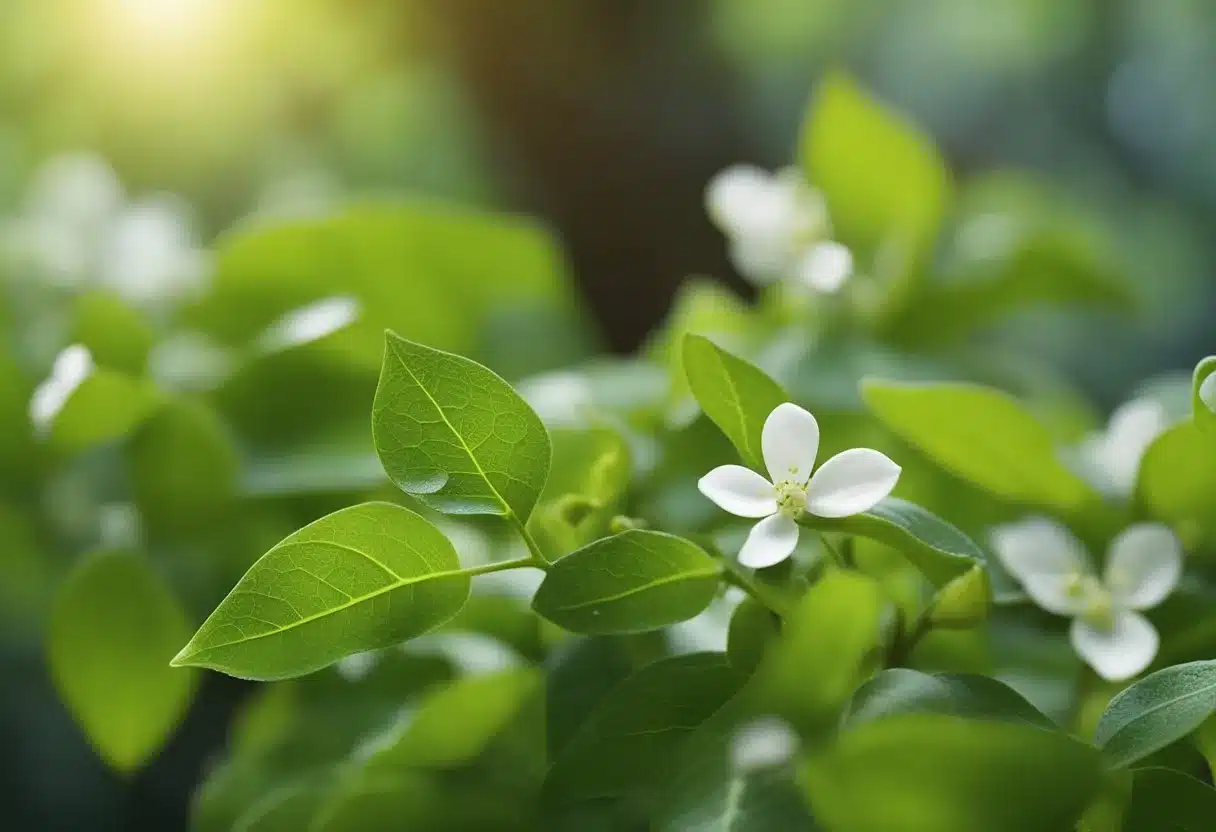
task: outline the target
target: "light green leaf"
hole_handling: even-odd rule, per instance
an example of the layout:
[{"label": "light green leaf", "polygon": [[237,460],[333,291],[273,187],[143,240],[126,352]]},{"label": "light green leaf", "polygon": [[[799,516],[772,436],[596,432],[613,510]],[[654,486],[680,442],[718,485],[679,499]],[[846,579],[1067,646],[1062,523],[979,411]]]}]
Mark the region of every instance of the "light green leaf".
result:
[{"label": "light green leaf", "polygon": [[1195,423],[1201,430],[1210,431],[1216,428],[1216,356],[1208,356],[1198,363],[1193,373],[1192,386],[1192,410]]},{"label": "light green leaf", "polygon": [[50,623],[48,650],[50,669],[60,695],[94,747],[108,763],[123,773],[137,769],[163,745],[186,711],[196,686],[197,672],[170,669],[167,662],[188,632],[186,617],[168,588],[138,555],[122,552],[104,552],[90,556],[66,578],[55,600]]},{"label": "light green leaf", "polygon": [[555,760],[546,781],[546,789],[556,800],[567,801],[622,795],[634,790],[652,790],[678,752],[681,741],[733,695],[743,680],[721,654],[696,653],[662,659],[644,667],[613,689],[601,702]]},{"label": "light green leaf", "polygon": [[377,771],[358,771],[348,777],[329,796],[309,827],[309,832],[399,832],[403,830],[425,830],[429,832],[520,832],[529,828],[524,813],[527,809],[517,800],[510,800],[503,796],[447,783],[432,774],[419,771]]},{"label": "light green leaf", "polygon": [[880,588],[873,580],[858,573],[831,571],[810,588],[784,622],[780,637],[772,643],[749,682],[747,696],[756,713],[772,713],[785,718],[808,734],[813,734],[834,723],[839,712],[865,673],[868,661],[879,642],[879,628],[884,605]]},{"label": "light green leaf", "polygon": [[807,178],[825,194],[834,226],[845,243],[865,249],[875,248],[892,237],[912,241],[918,250],[932,244],[952,192],[950,173],[931,139],[904,118],[863,92],[848,76],[834,72],[821,80],[799,138],[799,156]]},{"label": "light green leaf", "polygon": [[1090,487],[1059,460],[1051,435],[1031,414],[1010,396],[991,388],[961,383],[903,384],[866,379],[862,385],[862,395],[873,414],[899,437],[909,442],[946,469],[997,496],[1012,501],[1048,506],[1067,511],[1075,510],[1096,497]]},{"label": "light green leaf", "polygon": [[893,829],[902,832],[1017,832],[1071,829],[1101,785],[1102,765],[1099,752],[1065,735],[1028,725],[966,720],[939,715],[910,715],[874,721],[843,733],[833,749],[809,759],[801,773],[814,815],[832,832],[874,832]]},{"label": "light green leaf", "polygon": [[469,594],[469,575],[461,570],[454,547],[433,525],[412,511],[387,503],[366,503],[329,514],[289,536],[256,562],[175,658],[173,664],[209,667],[236,677],[263,680],[287,678],[312,672],[352,653],[392,646],[440,625],[458,613]]},{"label": "light green leaf", "polygon": [[75,302],[71,342],[85,345],[99,365],[136,376],[143,374],[148,354],[155,340],[155,333],[143,315],[115,294],[94,291],[79,296]]},{"label": "light green leaf", "polygon": [[533,599],[533,610],[570,631],[592,634],[631,633],[659,629],[696,616],[710,603],[718,588],[722,565],[693,543],[670,534],[645,530],[631,530],[599,540],[555,562]]},{"label": "light green leaf", "polygon": [[942,587],[986,560],[985,552],[962,531],[921,507],[898,498],[888,497],[866,512],[841,519],[828,519],[806,515],[801,521],[803,525],[822,531],[830,531],[856,535],[880,542],[898,550],[936,586]]},{"label": "light green leaf", "polygon": [[1142,457],[1136,483],[1136,501],[1155,519],[1174,526],[1187,536],[1197,533],[1206,541],[1216,540],[1216,434],[1201,430],[1195,420],[1189,420],[1173,426],[1156,438]]},{"label": "light green leaf", "polygon": [[373,405],[373,432],[376,449],[388,475],[399,487],[439,510],[450,513],[512,514],[526,522],[545,484],[550,465],[551,443],[542,421],[504,380],[476,362],[402,339],[390,332],[386,337],[383,369]]},{"label": "light green leaf", "polygon": [[325,789],[328,784],[320,777],[308,777],[299,782],[293,782],[270,791],[243,813],[232,827],[231,832],[299,832],[307,829],[325,797]]},{"label": "light green leaf", "polygon": [[1198,661],[1161,669],[1136,682],[1115,696],[1109,703],[1098,724],[1094,740],[1115,766],[1125,767],[1190,734],[1216,711],[1216,661]]},{"label": "light green leaf", "polygon": [[883,671],[870,679],[855,692],[845,719],[846,724],[855,725],[902,714],[929,713],[1030,724],[1048,728],[1056,727],[1051,721],[1013,689],[993,678],[976,674],[928,674],[905,668],[892,668]]},{"label": "light green leaf", "polygon": [[1165,768],[1150,767],[1135,770],[1131,801],[1122,829],[1126,832],[1160,832],[1167,829],[1171,832],[1209,832],[1216,817],[1216,790],[1206,783],[1182,772]]},{"label": "light green leaf", "polygon": [[759,663],[766,650],[780,632],[780,622],[776,615],[762,604],[749,596],[742,601],[731,616],[728,632],[727,655],[730,662],[740,673],[750,674]]},{"label": "light green leaf", "polygon": [[689,334],[683,340],[683,366],[691,391],[704,411],[733,443],[746,463],[754,469],[765,470],[761,449],[761,434],[765,420],[776,407],[790,399],[781,386],[756,367],[720,348],[704,336]]},{"label": "light green leaf", "polygon": [[522,708],[526,699],[539,693],[541,679],[539,672],[531,668],[516,668],[508,670],[463,678],[429,696],[403,721],[403,725],[385,745],[369,757],[366,765],[371,768],[388,767],[451,768],[474,760],[510,722]]},{"label": "light green leaf", "polygon": [[163,401],[162,394],[149,382],[98,366],[81,382],[54,417],[50,427],[50,439],[53,444],[67,451],[78,451],[121,438],[129,434],[153,414]]}]

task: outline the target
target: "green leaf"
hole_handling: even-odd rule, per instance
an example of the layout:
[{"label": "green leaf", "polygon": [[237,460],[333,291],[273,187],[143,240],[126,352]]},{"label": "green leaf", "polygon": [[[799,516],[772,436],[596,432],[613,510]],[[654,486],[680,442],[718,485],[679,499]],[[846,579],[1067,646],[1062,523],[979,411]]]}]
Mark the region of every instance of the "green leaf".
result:
[{"label": "green leaf", "polygon": [[747,694],[757,713],[771,713],[783,717],[810,735],[834,723],[839,712],[866,671],[868,661],[879,642],[879,629],[884,606],[881,590],[873,580],[858,573],[831,571],[810,588],[784,622],[780,637],[772,643],[749,682]]},{"label": "green leaf", "polygon": [[961,383],[907,384],[867,380],[862,384],[862,394],[872,413],[895,434],[916,447],[946,469],[997,496],[1012,501],[1047,506],[1067,511],[1075,510],[1096,497],[1090,487],[1059,460],[1050,432],[1014,399],[998,390]]},{"label": "green leaf", "polygon": [[1216,711],[1216,661],[1200,661],[1163,668],[1129,686],[1110,701],[1096,728],[1095,741],[1115,766],[1125,767],[1190,734]]},{"label": "green leaf", "polygon": [[746,463],[756,470],[765,470],[761,447],[761,435],[765,420],[776,407],[790,399],[782,387],[759,369],[720,348],[704,336],[689,334],[683,340],[683,366],[691,391],[704,411],[733,443]]},{"label": "green leaf", "polygon": [[155,333],[143,315],[116,295],[106,292],[89,292],[76,298],[71,341],[86,346],[99,365],[137,376],[143,373],[148,355],[156,338]]},{"label": "green leaf", "polygon": [[1172,769],[1152,767],[1135,770],[1131,801],[1122,829],[1126,832],[1159,832],[1165,828],[1173,832],[1209,832],[1216,814],[1216,789],[1194,777]]},{"label": "green leaf", "polygon": [[590,634],[633,633],[659,629],[695,616],[707,607],[718,589],[722,566],[699,547],[682,538],[656,531],[630,530],[597,541],[557,561],[547,573],[533,600],[533,609],[554,623],[572,631]]},{"label": "green leaf", "polygon": [[451,768],[474,760],[518,713],[528,698],[537,694],[542,680],[539,672],[531,668],[516,668],[461,679],[431,695],[421,702],[416,711],[408,715],[394,737],[367,760],[368,767],[394,767]]},{"label": "green leaf", "polygon": [[239,463],[233,441],[215,411],[199,402],[187,400],[170,401],[134,434],[128,449],[132,489],[143,520],[152,534],[184,537],[205,531],[215,523],[234,496]]},{"label": "green leaf", "polygon": [[660,832],[787,832],[794,829],[815,832],[821,828],[808,816],[797,787],[786,772],[781,770],[761,770],[752,773],[735,775],[721,781],[722,787],[703,793],[699,801],[671,812],[656,828]]},{"label": "green leaf", "polygon": [[635,669],[635,662],[629,650],[629,637],[587,637],[570,639],[557,646],[548,662],[545,695],[547,752],[550,759],[556,758],[570,741],[593,710],[615,686],[624,681]]},{"label": "green leaf", "polygon": [[325,797],[326,782],[321,777],[308,777],[299,782],[293,782],[270,791],[243,813],[232,827],[231,832],[296,832],[307,829]]},{"label": "green leaf", "polygon": [[52,676],[63,700],[97,751],[111,766],[125,773],[136,769],[161,748],[186,711],[196,686],[197,673],[171,669],[167,662],[189,631],[185,615],[170,591],[139,556],[123,552],[104,552],[90,556],[65,579],[55,600],[50,622],[48,650]]},{"label": "green leaf", "polygon": [[988,719],[1029,724],[1047,728],[1055,728],[1051,721],[1013,689],[993,678],[976,674],[928,674],[906,668],[892,668],[883,671],[865,682],[854,694],[845,719],[846,724],[855,725],[903,714],[916,713],[943,714],[975,719]]},{"label": "green leaf", "polygon": [[1208,356],[1198,363],[1193,373],[1192,390],[1192,407],[1195,424],[1202,430],[1209,431],[1216,429],[1216,362],[1216,356]]},{"label": "green leaf", "polygon": [[392,646],[436,627],[458,614],[469,594],[470,575],[462,571],[452,543],[424,518],[406,509],[387,503],[366,503],[329,514],[289,536],[256,562],[175,658],[173,664],[208,667],[236,677],[263,680],[287,678],[312,672],[352,653]]},{"label": "green leaf", "polygon": [[925,509],[898,498],[888,497],[866,512],[841,519],[827,519],[806,515],[801,521],[803,525],[822,531],[830,531],[856,535],[883,543],[901,552],[935,586],[941,587],[987,560],[984,551],[963,532]]},{"label": "green leaf", "polygon": [[153,414],[163,401],[161,394],[150,382],[132,377],[99,366],[91,372],[70,395],[62,408],[53,418],[50,428],[50,439],[53,444],[66,451],[78,451],[121,438],[129,434]]},{"label": "green leaf", "polygon": [[776,638],[780,631],[780,622],[776,615],[762,604],[749,596],[740,603],[731,616],[728,632],[727,655],[730,662],[740,673],[750,674],[758,665],[767,648]]},{"label": "green leaf", "polygon": [[388,475],[399,487],[441,511],[452,513],[484,513],[515,516],[526,522],[545,484],[550,465],[551,443],[542,421],[503,379],[472,360],[410,342],[390,332],[386,336],[383,369],[373,405],[373,432],[376,449]]},{"label": "green leaf", "polygon": [[1187,420],[1168,429],[1154,440],[1142,457],[1137,478],[1135,497],[1137,502],[1155,519],[1174,526],[1187,538],[1197,534],[1204,543],[1216,539],[1216,434],[1202,430],[1197,421]]},{"label": "green leaf", "polygon": [[743,681],[721,654],[697,653],[662,659],[641,669],[612,690],[596,708],[553,763],[545,787],[555,800],[572,801],[625,794],[631,791],[652,789],[676,754],[683,739],[727,701]]},{"label": "green leaf", "polygon": [[875,832],[882,829],[904,832],[1016,832],[1071,829],[1101,785],[1102,767],[1099,752],[1065,735],[1026,725],[967,720],[938,715],[911,715],[869,722],[842,734],[834,748],[807,761],[801,773],[815,817],[834,832]]},{"label": "green leaf", "polygon": [[931,139],[902,117],[863,92],[848,76],[832,72],[820,82],[799,139],[799,157],[808,179],[825,193],[834,226],[845,242],[864,249],[876,247],[892,237],[913,241],[917,248],[929,247],[934,239],[953,190],[949,172]]}]

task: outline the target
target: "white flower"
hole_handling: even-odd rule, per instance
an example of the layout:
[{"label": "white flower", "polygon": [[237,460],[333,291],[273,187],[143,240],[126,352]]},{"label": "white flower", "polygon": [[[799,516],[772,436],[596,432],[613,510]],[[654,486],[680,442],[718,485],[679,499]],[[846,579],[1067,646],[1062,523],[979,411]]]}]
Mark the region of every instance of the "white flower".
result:
[{"label": "white flower", "polygon": [[1210,374],[1201,382],[1198,393],[1201,400],[1209,410],[1216,412],[1216,371]]},{"label": "white flower", "polygon": [[836,292],[853,272],[852,255],[846,247],[830,240],[831,229],[826,204],[821,194],[807,183],[796,169],[787,168],[774,175],[753,166],[735,165],[717,174],[707,186],[706,200],[709,216],[729,239],[731,261],[742,276],[762,286],[781,280],[792,280],[824,293]]},{"label": "white flower", "polygon": [[1152,624],[1138,612],[1158,605],[1171,593],[1181,577],[1182,553],[1178,540],[1166,526],[1152,523],[1137,524],[1126,529],[1111,542],[1103,576],[1095,576],[1085,547],[1063,526],[1045,518],[1032,518],[993,530],[992,544],[1003,565],[1022,585],[1037,605],[1054,614],[1074,617],[1069,637],[1078,654],[1106,681],[1120,681],[1136,676],[1151,664],[1160,640]]},{"label": "white flower", "polygon": [[76,344],[63,349],[55,359],[49,377],[36,388],[29,403],[29,414],[32,424],[38,432],[46,432],[74,392],[93,373],[94,365],[90,351],[84,345]]},{"label": "white flower", "polygon": [[870,509],[893,490],[902,469],[884,454],[872,449],[858,448],[847,450],[826,461],[812,476],[819,443],[819,428],[812,414],[792,403],[783,403],[768,415],[762,430],[761,453],[772,481],[741,465],[725,465],[712,470],[698,481],[699,490],[721,508],[740,517],[763,518],[753,528],[738,555],[740,564],[753,568],[768,567],[785,559],[794,551],[800,531],[796,521],[806,513],[826,518],[850,516]]},{"label": "white flower", "polygon": [[278,352],[312,343],[328,336],[356,322],[362,311],[358,299],[350,296],[337,295],[321,299],[289,311],[276,320],[259,336],[258,343],[261,349],[268,353]]},{"label": "white flower", "polygon": [[1164,407],[1155,399],[1141,398],[1124,403],[1112,413],[1106,430],[1092,434],[1083,441],[1079,448],[1084,474],[1103,492],[1113,496],[1126,497],[1134,490],[1141,458],[1149,446],[1169,425],[1168,415]]}]

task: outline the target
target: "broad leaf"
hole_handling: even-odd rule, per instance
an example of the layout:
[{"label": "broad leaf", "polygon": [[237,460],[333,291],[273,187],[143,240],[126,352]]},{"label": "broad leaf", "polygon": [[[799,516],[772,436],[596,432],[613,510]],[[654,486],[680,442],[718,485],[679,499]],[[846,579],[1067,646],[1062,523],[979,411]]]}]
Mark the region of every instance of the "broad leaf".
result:
[{"label": "broad leaf", "polygon": [[289,536],[255,563],[176,657],[173,664],[209,667],[236,677],[264,680],[286,678],[309,673],[353,653],[391,646],[438,626],[457,614],[469,595],[469,581],[450,542],[424,518],[404,508],[386,503],[368,503],[331,513]]},{"label": "broad leaf", "polygon": [[928,674],[906,668],[890,668],[867,680],[854,694],[845,719],[846,723],[854,725],[902,714],[925,713],[1023,723],[1049,728],[1056,727],[1050,720],[1010,687],[992,678],[976,674]]},{"label": "broad leaf", "polygon": [[85,345],[98,365],[136,376],[143,374],[148,354],[156,338],[155,332],[142,314],[114,293],[92,291],[77,297],[73,311],[72,342]]},{"label": "broad leaf", "polygon": [[325,797],[325,789],[328,784],[321,777],[308,777],[299,782],[293,782],[270,791],[247,810],[232,827],[231,832],[297,832],[308,827]]},{"label": "broad leaf", "polygon": [[867,512],[840,519],[827,519],[806,515],[802,521],[803,525],[823,531],[832,531],[861,536],[883,543],[903,553],[934,586],[942,587],[986,560],[985,552],[962,531],[921,507],[898,498],[888,497]]},{"label": "broad leaf", "polygon": [[761,447],[761,434],[765,420],[776,407],[790,399],[781,387],[761,370],[724,350],[702,335],[689,334],[683,340],[683,368],[692,392],[703,410],[733,443],[746,463],[756,470],[765,470]]},{"label": "broad leaf", "polygon": [[[703,793],[700,800],[670,812],[656,828],[657,832],[787,832],[792,829],[813,832],[820,829],[808,815],[798,789],[785,770],[762,770],[754,772],[735,774],[721,780],[721,786]],[[700,760],[694,765],[705,765]]]},{"label": "broad leaf", "polygon": [[1177,527],[1193,529],[1200,532],[1205,542],[1216,538],[1216,433],[1200,430],[1198,421],[1188,420],[1171,427],[1155,439],[1141,459],[1136,486],[1136,499],[1153,518]]},{"label": "broad leaf", "polygon": [[780,637],[772,643],[749,682],[746,695],[756,713],[776,713],[807,733],[814,733],[832,724],[867,669],[867,663],[879,641],[879,630],[883,608],[882,592],[873,580],[858,573],[833,571],[828,573],[810,588],[784,622]]},{"label": "broad leaf", "polygon": [[1209,356],[1199,362],[1194,371],[1192,381],[1192,410],[1195,423],[1201,430],[1210,431],[1216,428],[1216,378],[1213,377],[1216,372],[1216,356]]},{"label": "broad leaf", "polygon": [[151,416],[163,402],[163,396],[150,382],[99,366],[93,370],[70,395],[59,411],[54,415],[49,434],[51,442],[64,450],[78,451],[125,437]]},{"label": "broad leaf", "polygon": [[834,832],[875,832],[882,829],[906,832],[1016,832],[1071,829],[1101,785],[1102,765],[1099,752],[1063,734],[1027,725],[965,720],[941,715],[911,715],[875,721],[844,732],[833,749],[808,759],[801,774],[815,817]]},{"label": "broad leaf", "polygon": [[811,183],[824,191],[834,225],[846,244],[872,249],[892,238],[911,241],[918,250],[932,244],[953,189],[949,173],[931,139],[899,115],[865,94],[852,80],[841,74],[831,74],[820,83],[801,133],[798,150],[802,166]]},{"label": "broad leaf", "polygon": [[758,664],[771,643],[780,633],[780,621],[774,613],[753,598],[747,597],[736,608],[729,622],[727,646],[727,655],[730,662],[740,673],[750,674]]},{"label": "broad leaf", "polygon": [[948,470],[999,497],[1013,501],[1048,506],[1067,511],[1077,509],[1095,497],[1092,489],[1057,458],[1054,442],[1048,430],[1014,399],[995,389],[960,383],[905,384],[868,380],[862,386],[863,397],[873,414],[898,436],[913,445]]},{"label": "broad leaf", "polygon": [[1186,736],[1195,730],[1216,711],[1216,661],[1200,661],[1164,668],[1131,685],[1112,699],[1099,721],[1095,734],[1095,740],[1115,766],[1125,767]]},{"label": "broad leaf", "polygon": [[625,794],[633,790],[651,790],[678,752],[682,740],[723,705],[735,692],[743,680],[721,654],[697,653],[663,659],[642,668],[611,691],[598,706],[553,763],[545,787],[555,800],[570,801]]},{"label": "broad leaf", "polygon": [[1206,783],[1180,771],[1164,768],[1151,767],[1134,771],[1132,795],[1122,829],[1126,832],[1159,832],[1165,828],[1173,832],[1209,832],[1216,817],[1216,790]]},{"label": "broad leaf", "polygon": [[596,541],[554,563],[533,599],[533,608],[544,617],[571,631],[591,634],[636,633],[658,629],[696,616],[711,602],[717,590],[722,566],[702,549],[682,538],[656,531],[632,530]]},{"label": "broad leaf", "polygon": [[94,747],[109,764],[123,772],[133,771],[159,750],[186,711],[197,683],[196,672],[170,669],[168,661],[189,630],[185,615],[167,587],[139,556],[123,552],[106,552],[90,556],[66,578],[55,601],[51,617],[48,648],[51,673],[62,698]]},{"label": "broad leaf", "polygon": [[402,339],[390,332],[386,338],[383,368],[373,407],[372,425],[376,450],[389,476],[400,488],[445,513],[483,513],[515,516],[526,522],[545,484],[550,464],[550,442],[542,421],[503,379],[474,361]]},{"label": "broad leaf", "polygon": [[610,692],[633,672],[635,665],[627,637],[592,637],[567,640],[555,649],[547,664],[546,690],[545,694],[547,751],[550,759],[556,758],[576,734],[589,715]]}]

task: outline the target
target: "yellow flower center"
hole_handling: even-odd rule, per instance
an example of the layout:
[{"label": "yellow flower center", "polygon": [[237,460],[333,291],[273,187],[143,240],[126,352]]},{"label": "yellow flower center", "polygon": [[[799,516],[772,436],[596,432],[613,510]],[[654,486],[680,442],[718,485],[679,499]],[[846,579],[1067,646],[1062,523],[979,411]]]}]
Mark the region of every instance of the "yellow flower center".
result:
[{"label": "yellow flower center", "polygon": [[[787,479],[775,484],[779,512],[795,520],[799,518],[806,512],[807,490],[806,484],[794,479]],[[793,470],[792,475],[797,473]]]}]

